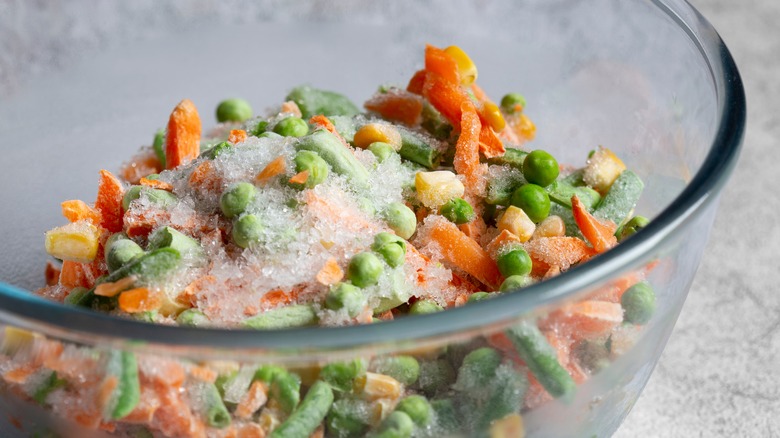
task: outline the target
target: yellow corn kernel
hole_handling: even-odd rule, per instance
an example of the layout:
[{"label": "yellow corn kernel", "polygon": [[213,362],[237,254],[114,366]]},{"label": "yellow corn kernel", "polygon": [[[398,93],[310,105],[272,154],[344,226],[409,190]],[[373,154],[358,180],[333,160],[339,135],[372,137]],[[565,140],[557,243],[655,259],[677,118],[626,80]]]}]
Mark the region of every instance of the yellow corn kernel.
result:
[{"label": "yellow corn kernel", "polygon": [[391,145],[396,152],[401,149],[401,136],[397,129],[391,125],[376,123],[369,123],[360,128],[355,134],[353,142],[356,146],[364,149],[375,142],[383,142]]},{"label": "yellow corn kernel", "polygon": [[522,209],[512,205],[508,207],[498,220],[497,222],[497,226],[500,231],[508,231],[515,235],[523,242],[528,241],[534,233],[536,226],[533,222]]},{"label": "yellow corn kernel", "polygon": [[99,245],[100,232],[97,227],[85,221],[80,221],[47,231],[45,239],[45,247],[48,254],[56,258],[63,260],[85,263],[91,262],[96,257]]},{"label": "yellow corn kernel", "polygon": [[362,392],[365,398],[370,401],[381,399],[397,400],[401,396],[402,390],[402,384],[390,376],[382,374],[367,372],[366,374],[355,381],[357,392]]},{"label": "yellow corn kernel", "polygon": [[493,423],[490,429],[490,438],[524,438],[525,436],[524,424],[521,415],[515,413],[498,420]]},{"label": "yellow corn kernel", "polygon": [[606,193],[614,182],[626,168],[625,164],[610,150],[606,148],[599,147],[588,160],[583,175],[583,181],[597,191],[601,193]]},{"label": "yellow corn kernel", "polygon": [[265,432],[270,434],[270,432],[277,428],[281,423],[281,417],[282,415],[277,408],[273,407],[276,404],[274,399],[270,399],[266,405],[266,407],[262,409],[258,419],[258,423]]},{"label": "yellow corn kernel", "polygon": [[372,426],[376,426],[380,424],[389,414],[393,412],[397,404],[397,400],[383,399],[377,399],[370,407],[370,412],[369,421]]},{"label": "yellow corn kernel", "polygon": [[0,350],[7,355],[12,356],[26,347],[32,344],[35,336],[32,332],[12,326],[5,326],[3,334],[2,342],[0,345]]},{"label": "yellow corn kernel", "polygon": [[484,102],[481,109],[481,115],[487,122],[494,131],[499,132],[503,130],[506,125],[506,121],[501,112],[499,107],[495,103],[489,102]]},{"label": "yellow corn kernel", "polygon": [[560,237],[565,235],[565,224],[562,218],[555,215],[551,215],[544,219],[536,228],[532,236],[532,239],[543,237]]},{"label": "yellow corn kernel", "polygon": [[456,61],[461,81],[461,85],[468,86],[477,80],[478,73],[477,68],[469,56],[459,46],[449,46],[443,50]]},{"label": "yellow corn kernel", "polygon": [[535,136],[536,128],[535,124],[524,114],[520,114],[519,125],[519,133],[524,139],[528,141],[533,140]]},{"label": "yellow corn kernel", "polygon": [[415,180],[416,195],[419,201],[428,208],[436,209],[452,199],[463,196],[465,189],[464,185],[453,172],[447,171],[433,171],[431,172],[417,172]]}]

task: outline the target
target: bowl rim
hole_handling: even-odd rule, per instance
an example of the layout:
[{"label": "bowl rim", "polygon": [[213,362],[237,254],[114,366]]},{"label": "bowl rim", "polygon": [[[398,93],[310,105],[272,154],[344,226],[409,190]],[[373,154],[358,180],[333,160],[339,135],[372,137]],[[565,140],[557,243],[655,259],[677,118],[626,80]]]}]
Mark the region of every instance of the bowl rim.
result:
[{"label": "bowl rim", "polygon": [[576,266],[556,277],[524,288],[522,293],[503,294],[495,298],[437,313],[373,324],[342,327],[308,327],[259,332],[251,329],[195,328],[160,325],[120,318],[47,300],[22,289],[0,282],[0,321],[62,339],[88,344],[141,345],[145,348],[156,347],[173,354],[181,353],[189,355],[200,349],[207,352],[217,349],[293,357],[305,352],[333,352],[366,348],[377,349],[402,342],[417,346],[435,339],[464,335],[494,325],[504,325],[526,312],[575,294],[617,273],[634,267],[660,243],[681,231],[679,225],[692,219],[714,202],[736,164],[744,135],[746,119],[746,103],[742,80],[731,54],[711,24],[685,0],[651,0],[655,7],[670,17],[686,34],[708,66],[716,93],[718,124],[711,146],[701,167],[684,189],[647,227],[624,243],[581,266]]}]

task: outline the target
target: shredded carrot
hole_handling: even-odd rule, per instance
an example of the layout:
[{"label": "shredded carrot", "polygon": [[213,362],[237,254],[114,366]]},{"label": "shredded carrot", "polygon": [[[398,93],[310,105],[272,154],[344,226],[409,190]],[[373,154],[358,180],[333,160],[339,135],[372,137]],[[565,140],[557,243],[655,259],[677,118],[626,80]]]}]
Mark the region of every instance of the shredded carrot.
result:
[{"label": "shredded carrot", "polygon": [[479,135],[479,150],[484,154],[486,158],[491,158],[503,155],[506,151],[502,141],[500,139],[489,125],[483,124],[481,127]]},{"label": "shredded carrot", "polygon": [[309,177],[310,173],[307,169],[303,171],[298,173],[289,179],[289,183],[298,184],[305,184]]},{"label": "shredded carrot", "polygon": [[144,177],[140,179],[139,184],[148,187],[167,191],[172,192],[174,188],[172,185],[166,182],[158,180],[151,180]]},{"label": "shredded carrot", "polygon": [[460,83],[460,77],[456,60],[444,50],[431,45],[426,45],[425,52],[425,69],[427,73],[437,75],[449,83],[458,86]]},{"label": "shredded carrot", "polygon": [[267,390],[264,384],[260,381],[254,381],[247,392],[242,398],[236,407],[235,414],[238,418],[245,419],[250,419],[254,413],[264,406],[267,401]]},{"label": "shredded carrot", "polygon": [[451,83],[437,75],[433,74],[428,74],[422,92],[423,96],[428,99],[429,103],[435,108],[454,126],[456,130],[460,130],[462,107],[464,103],[471,103],[470,99],[463,89],[457,84]]},{"label": "shredded carrot", "polygon": [[61,269],[53,264],[51,261],[47,261],[45,272],[45,281],[47,286],[53,286],[58,284],[61,272]]},{"label": "shredded carrot", "polygon": [[134,276],[129,276],[114,282],[110,282],[102,283],[95,287],[94,294],[98,296],[111,297],[118,295],[120,293],[133,287],[135,283],[136,279]]},{"label": "shredded carrot", "polygon": [[610,221],[603,222],[592,216],[583,205],[576,195],[571,198],[573,215],[576,223],[583,235],[598,253],[604,252],[617,244],[617,240],[614,235],[616,228],[615,224]]},{"label": "shredded carrot", "polygon": [[476,195],[480,184],[481,177],[479,157],[479,134],[481,126],[475,107],[471,102],[464,102],[461,106],[461,132],[456,144],[454,159],[454,168],[457,173],[464,176],[466,180],[466,191],[470,194]]},{"label": "shredded carrot", "polygon": [[417,71],[410,80],[407,86],[406,90],[411,93],[419,95],[422,95],[424,85],[426,80],[427,73],[428,72],[424,69]]},{"label": "shredded carrot", "polygon": [[297,117],[302,117],[302,113],[299,107],[295,101],[286,101],[281,105],[280,112],[283,113],[289,113]]},{"label": "shredded carrot", "polygon": [[407,91],[393,91],[376,95],[365,103],[364,106],[367,110],[379,113],[384,119],[396,121],[403,123],[410,126],[414,126],[420,124],[423,106],[423,102],[420,96]]},{"label": "shredded carrot", "polygon": [[166,163],[168,169],[173,169],[194,159],[199,155],[200,151],[201,127],[201,121],[195,106],[189,99],[183,100],[175,107],[170,116],[167,128],[166,143]]},{"label": "shredded carrot", "polygon": [[94,225],[100,226],[101,222],[101,215],[99,211],[80,200],[70,200],[62,203],[61,206],[63,216],[71,222],[77,222],[82,220],[86,220]]},{"label": "shredded carrot", "polygon": [[268,164],[255,178],[255,181],[260,184],[263,185],[267,184],[272,178],[281,174],[286,171],[286,162],[284,156],[279,156]]},{"label": "shredded carrot", "polygon": [[244,141],[247,139],[247,134],[245,130],[239,129],[235,129],[230,131],[228,139],[229,142],[235,145]]},{"label": "shredded carrot", "polygon": [[467,236],[451,222],[442,219],[432,223],[429,233],[430,239],[438,244],[445,260],[461,269],[489,287],[497,289],[502,281],[502,277],[495,262],[481,247],[477,242]]},{"label": "shredded carrot", "polygon": [[118,232],[122,230],[122,202],[124,193],[124,189],[121,181],[110,172],[106,170],[101,170],[97,198],[95,204],[95,209],[101,214],[101,226],[112,233]]},{"label": "shredded carrot", "polygon": [[141,287],[124,291],[119,295],[118,304],[121,310],[128,313],[136,313],[155,310],[159,308],[162,304],[160,298],[157,293],[153,293],[149,289]]},{"label": "shredded carrot", "polygon": [[329,286],[337,283],[344,278],[344,272],[338,264],[335,258],[329,258],[321,270],[316,275],[316,281],[325,286]]}]

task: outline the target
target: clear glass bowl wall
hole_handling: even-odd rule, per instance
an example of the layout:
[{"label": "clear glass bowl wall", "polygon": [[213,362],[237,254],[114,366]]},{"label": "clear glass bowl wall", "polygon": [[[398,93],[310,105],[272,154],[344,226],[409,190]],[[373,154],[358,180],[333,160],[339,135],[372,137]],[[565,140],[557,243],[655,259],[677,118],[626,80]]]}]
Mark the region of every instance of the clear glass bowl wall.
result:
[{"label": "clear glass bowl wall", "polygon": [[[208,2],[189,8],[138,8],[132,19],[144,21],[145,36],[109,35],[100,48],[78,52],[62,66],[51,65],[0,100],[0,139],[4,144],[0,178],[2,188],[0,280],[13,286],[0,286],[0,322],[34,330],[50,338],[101,349],[122,347],[142,354],[196,361],[219,359],[250,363],[275,363],[298,367],[318,365],[328,361],[473,344],[529,317],[538,317],[604,291],[621,278],[655,263],[647,278],[657,293],[658,310],[626,351],[579,385],[572,401],[550,401],[522,414],[526,429],[531,436],[607,436],[618,427],[646,383],[674,325],[698,265],[717,206],[718,193],[735,162],[744,123],[744,95],[730,56],[711,27],[685,1],[597,1],[586,3],[574,1],[472,2],[307,2],[304,7],[279,4],[241,16],[234,10]],[[529,102],[527,112],[537,125],[538,138],[530,145],[552,151],[561,163],[582,163],[588,151],[601,144],[615,151],[647,184],[636,211],[657,221],[615,250],[551,280],[505,296],[438,314],[356,328],[287,330],[266,334],[155,327],[132,321],[120,321],[39,301],[20,290],[41,287],[44,264],[43,232],[61,223],[58,205],[64,199],[92,199],[99,168],[116,169],[166,121],[169,108],[186,96],[207,114],[224,96],[241,96],[258,106],[280,102],[288,89],[301,83],[344,92],[360,103],[381,83],[405,84],[409,74],[421,66],[423,44],[458,45],[470,53],[480,69],[480,83],[494,99],[511,90],[523,93]],[[73,425],[3,389],[1,434],[25,436],[44,428],[74,431]],[[7,419],[13,417],[22,423],[23,433]]]}]

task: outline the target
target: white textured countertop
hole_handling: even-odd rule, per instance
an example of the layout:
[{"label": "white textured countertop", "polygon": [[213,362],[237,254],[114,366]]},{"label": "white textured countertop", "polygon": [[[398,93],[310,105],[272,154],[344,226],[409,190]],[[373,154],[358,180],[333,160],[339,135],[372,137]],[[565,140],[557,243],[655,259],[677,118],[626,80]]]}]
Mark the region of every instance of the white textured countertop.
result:
[{"label": "white textured countertop", "polygon": [[620,438],[635,437],[780,437],[780,293],[778,286],[780,267],[776,258],[780,244],[780,222],[775,218],[780,207],[780,192],[774,188],[777,178],[770,163],[779,159],[780,119],[780,26],[780,2],[776,0],[689,0],[716,28],[735,58],[745,84],[748,107],[747,130],[741,159],[723,195],[707,250],[677,324],[655,371],[633,410],[615,436]]}]

